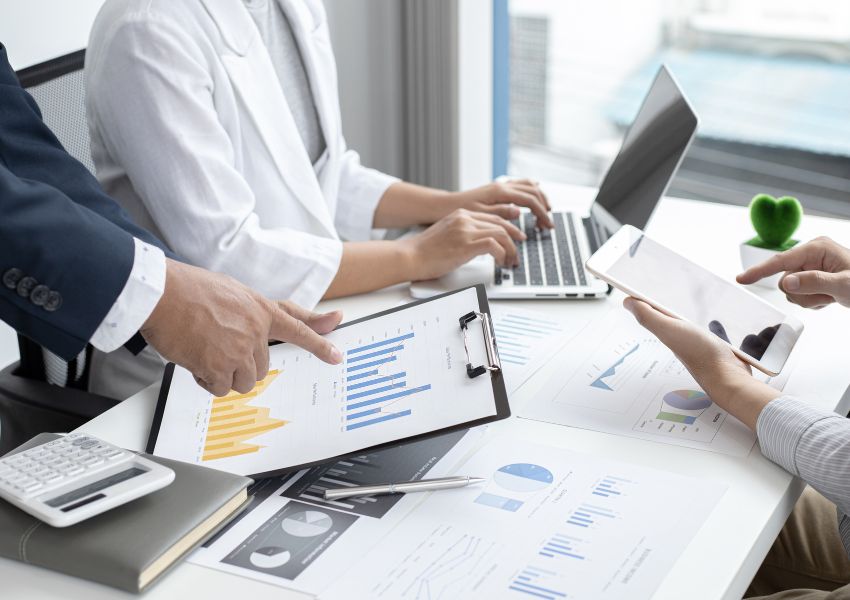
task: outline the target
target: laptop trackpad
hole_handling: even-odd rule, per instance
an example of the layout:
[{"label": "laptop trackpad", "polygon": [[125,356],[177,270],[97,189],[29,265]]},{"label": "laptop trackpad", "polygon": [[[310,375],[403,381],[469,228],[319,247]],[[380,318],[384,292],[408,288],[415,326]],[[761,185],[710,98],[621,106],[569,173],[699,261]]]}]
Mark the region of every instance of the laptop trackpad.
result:
[{"label": "laptop trackpad", "polygon": [[492,284],[494,276],[495,262],[491,255],[484,255],[475,258],[456,270],[438,279],[416,282],[412,283],[410,289],[411,295],[415,298],[425,298],[473,285],[482,283],[486,285]]}]

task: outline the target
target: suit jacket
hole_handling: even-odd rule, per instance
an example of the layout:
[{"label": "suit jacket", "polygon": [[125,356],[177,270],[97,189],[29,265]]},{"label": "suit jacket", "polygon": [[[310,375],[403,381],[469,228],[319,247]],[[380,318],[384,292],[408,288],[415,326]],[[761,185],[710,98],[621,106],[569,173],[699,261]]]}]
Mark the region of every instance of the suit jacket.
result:
[{"label": "suit jacket", "polygon": [[79,354],[110,309],[126,283],[134,260],[134,237],[166,249],[161,241],[133,223],[129,216],[102,190],[93,175],[67,152],[43,121],[37,104],[21,86],[7,59],[5,47],[0,43],[0,318],[22,334],[67,360]]}]

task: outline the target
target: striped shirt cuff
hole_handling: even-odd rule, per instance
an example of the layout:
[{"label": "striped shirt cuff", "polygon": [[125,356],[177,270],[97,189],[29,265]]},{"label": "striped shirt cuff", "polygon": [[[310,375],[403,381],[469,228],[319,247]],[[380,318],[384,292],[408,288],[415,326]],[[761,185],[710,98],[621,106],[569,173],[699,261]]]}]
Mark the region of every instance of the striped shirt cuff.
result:
[{"label": "striped shirt cuff", "polygon": [[837,417],[836,413],[828,413],[814,408],[795,398],[788,396],[782,396],[769,403],[762,411],[758,418],[756,430],[759,443],[763,454],[769,459],[796,476],[800,475],[797,462],[797,449],[805,433],[818,421]]}]

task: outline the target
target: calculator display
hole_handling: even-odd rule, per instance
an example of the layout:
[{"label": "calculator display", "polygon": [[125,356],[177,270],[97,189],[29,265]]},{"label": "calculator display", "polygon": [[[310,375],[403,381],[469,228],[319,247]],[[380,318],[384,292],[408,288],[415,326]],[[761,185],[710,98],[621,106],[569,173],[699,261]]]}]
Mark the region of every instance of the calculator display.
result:
[{"label": "calculator display", "polygon": [[45,502],[45,504],[51,507],[56,508],[85,497],[91,494],[131,479],[148,472],[145,468],[132,467],[95,482],[89,484],[76,490],[63,494]]}]

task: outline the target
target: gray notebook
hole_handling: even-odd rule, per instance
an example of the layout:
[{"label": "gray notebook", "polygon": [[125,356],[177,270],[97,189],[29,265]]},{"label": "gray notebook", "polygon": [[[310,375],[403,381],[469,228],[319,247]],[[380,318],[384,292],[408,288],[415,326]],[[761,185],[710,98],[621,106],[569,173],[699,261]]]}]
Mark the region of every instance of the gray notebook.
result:
[{"label": "gray notebook", "polygon": [[[174,482],[162,489],[67,528],[54,528],[0,499],[0,556],[43,567],[132,592],[143,591],[166,571],[234,518],[248,503],[247,488],[252,479],[181,462],[145,455],[150,459],[173,469],[176,475]],[[11,452],[16,453],[59,437],[54,434],[41,434]]]}]

